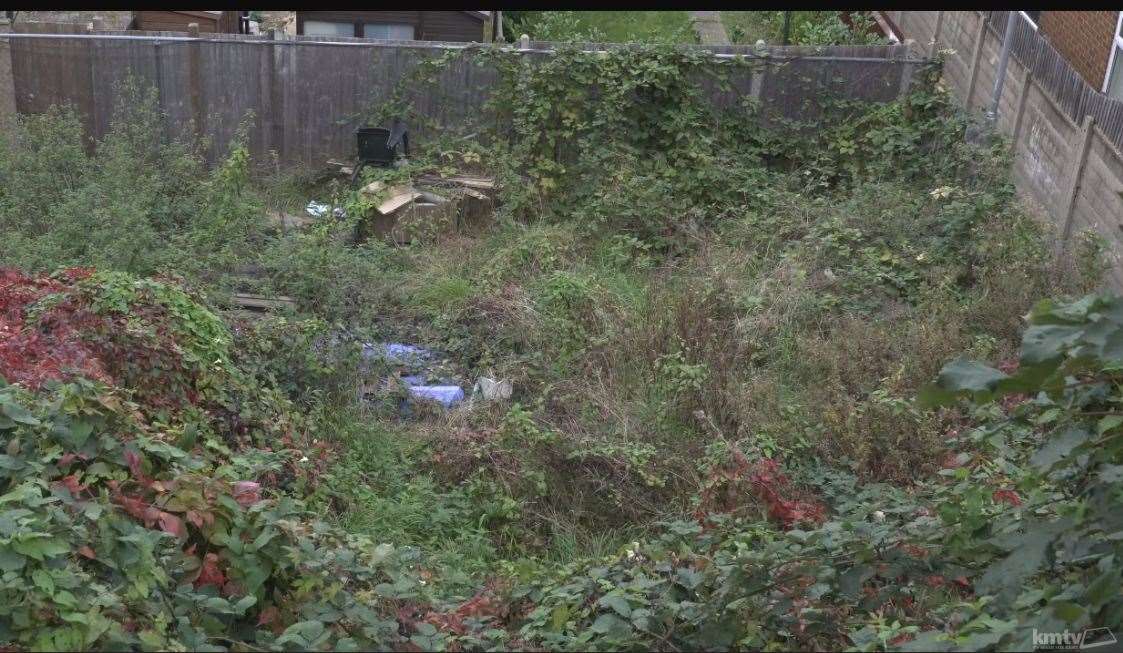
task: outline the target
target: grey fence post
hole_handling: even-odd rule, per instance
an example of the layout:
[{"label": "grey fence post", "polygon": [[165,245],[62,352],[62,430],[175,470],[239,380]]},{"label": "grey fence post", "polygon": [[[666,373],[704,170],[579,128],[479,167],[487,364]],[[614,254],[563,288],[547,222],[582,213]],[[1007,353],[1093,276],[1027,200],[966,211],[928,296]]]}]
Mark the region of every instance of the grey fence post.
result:
[{"label": "grey fence post", "polygon": [[1032,71],[1027,68],[1023,74],[1022,83],[1022,89],[1019,97],[1013,129],[1011,148],[1016,156],[1017,146],[1023,121],[1029,93],[1033,84]]},{"label": "grey fence post", "polygon": [[945,12],[943,11],[938,11],[937,14],[936,23],[928,53],[929,58],[933,58],[938,48],[938,42],[941,30]]},{"label": "grey fence post", "polygon": [[1013,11],[1008,11],[1006,23],[998,65],[995,75],[995,80],[991,103],[986,115],[988,120],[994,124],[997,120],[1002,91],[1005,81],[1007,68],[1012,44],[1015,21],[1015,15]]},{"label": "grey fence post", "polygon": [[966,109],[970,110],[973,98],[975,86],[981,61],[982,53],[986,32],[986,17],[980,12],[976,12],[979,16],[980,20],[973,53],[972,58],[971,70],[964,104]]},{"label": "grey fence post", "polygon": [[15,95],[15,85],[12,67],[11,48],[11,40],[2,35],[12,31],[11,23],[6,19],[0,19],[0,127],[5,127],[9,120],[14,122],[17,114]]},{"label": "grey fence post", "polygon": [[1086,114],[1082,125],[1081,138],[1076,166],[1074,167],[1063,215],[1064,225],[1062,237],[1062,241],[1066,246],[1071,234],[1073,224],[1074,212],[1076,199],[1081,185],[1081,181],[1087,160],[1091,138],[1094,132],[1094,117]]}]

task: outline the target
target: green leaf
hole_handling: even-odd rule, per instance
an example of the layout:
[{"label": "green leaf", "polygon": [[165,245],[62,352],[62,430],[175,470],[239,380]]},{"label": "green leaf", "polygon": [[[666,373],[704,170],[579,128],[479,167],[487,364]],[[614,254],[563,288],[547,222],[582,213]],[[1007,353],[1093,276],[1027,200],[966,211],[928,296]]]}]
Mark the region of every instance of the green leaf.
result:
[{"label": "green leaf", "polygon": [[865,581],[872,577],[875,572],[874,568],[869,565],[857,565],[843,573],[839,578],[839,591],[842,597],[852,600],[856,600],[860,594],[861,588]]},{"label": "green leaf", "polygon": [[919,652],[936,651],[940,652],[953,650],[958,648],[945,632],[937,630],[932,630],[919,633],[915,638],[904,644],[896,649],[902,651],[915,651]]},{"label": "green leaf", "polygon": [[628,634],[631,630],[627,623],[615,615],[610,613],[604,613],[599,616],[590,627],[592,632],[600,634],[607,634],[612,633],[615,635]]},{"label": "green leaf", "polygon": [[70,551],[70,547],[60,539],[43,534],[34,534],[30,537],[14,541],[10,544],[15,551],[24,555],[41,561],[48,557],[53,557]]},{"label": "green leaf", "polygon": [[940,371],[937,382],[940,387],[948,391],[959,393],[963,392],[980,393],[993,391],[999,382],[1008,378],[1006,374],[998,370],[977,362],[959,358],[945,365]]},{"label": "green leaf", "polygon": [[319,637],[324,632],[324,624],[320,621],[310,620],[297,622],[289,626],[281,635],[276,642],[279,644],[292,641],[302,640],[303,643],[310,643]]},{"label": "green leaf", "polygon": [[614,592],[605,595],[599,600],[599,604],[612,609],[621,616],[627,618],[631,616],[632,609],[626,598],[621,593]]},{"label": "green leaf", "polygon": [[1111,484],[1123,482],[1123,465],[1114,465],[1104,464],[1099,469],[1099,478],[1101,482]]},{"label": "green leaf", "polygon": [[32,580],[35,585],[41,589],[49,596],[54,594],[55,590],[55,586],[54,581],[49,572],[44,569],[36,569],[32,574]]},{"label": "green leaf", "polygon": [[0,571],[6,572],[9,571],[17,571],[21,569],[26,565],[27,557],[16,552],[9,546],[0,545]]},{"label": "green leaf", "polygon": [[1098,577],[1086,588],[1084,596],[1086,603],[1096,609],[1114,599],[1120,594],[1121,582],[1119,567],[1105,572]]},{"label": "green leaf", "polygon": [[1085,609],[1081,606],[1071,601],[1058,600],[1050,603],[1050,607],[1054,615],[1066,622],[1071,624],[1075,623],[1083,617],[1085,613]]},{"label": "green leaf", "polygon": [[704,581],[704,575],[688,568],[682,567],[677,570],[676,575],[679,583],[684,587],[692,590],[699,586]]},{"label": "green leaf", "polygon": [[1045,444],[1031,457],[1030,462],[1039,469],[1046,470],[1051,468],[1059,462],[1068,457],[1073,450],[1085,442],[1091,437],[1091,433],[1086,429],[1078,426],[1072,426],[1058,434],[1051,434]]},{"label": "green leaf", "polygon": [[236,613],[240,615],[244,614],[246,610],[256,604],[257,600],[256,596],[252,595],[247,595],[238,601],[233,607]]},{"label": "green leaf", "polygon": [[235,612],[232,605],[225,599],[221,597],[210,597],[202,602],[202,606],[208,611],[217,612],[224,614],[234,614]]},{"label": "green leaf", "polygon": [[1101,435],[1123,424],[1123,415],[1110,415],[1102,418],[1097,425],[1097,434]]},{"label": "green leaf", "polygon": [[570,617],[570,610],[569,606],[563,604],[557,606],[551,611],[550,618],[550,630],[553,632],[561,632]]},{"label": "green leaf", "polygon": [[84,446],[93,431],[93,426],[90,422],[84,421],[78,421],[72,423],[66,427],[61,426],[61,423],[56,423],[55,429],[59,434],[62,440],[73,449],[78,449]]},{"label": "green leaf", "polygon": [[1071,346],[1076,343],[1084,331],[1083,327],[1056,325],[1035,325],[1030,327],[1024,332],[1021,349],[1021,361],[1026,364],[1035,365],[1060,360]]},{"label": "green leaf", "polygon": [[1059,520],[1054,522],[1026,523],[1024,532],[1016,535],[1011,542],[1011,553],[1001,560],[991,564],[975,584],[976,593],[997,595],[1001,603],[1011,603],[1022,590],[1024,581],[1035,574],[1047,560],[1050,547],[1059,534],[1071,527],[1070,520]]},{"label": "green leaf", "polygon": [[265,546],[276,534],[275,530],[268,528],[266,528],[255,538],[251,545],[252,550],[259,550]]},{"label": "green leaf", "polygon": [[41,423],[33,414],[20,404],[7,400],[9,401],[0,401],[0,411],[14,422],[32,426],[36,426]]}]

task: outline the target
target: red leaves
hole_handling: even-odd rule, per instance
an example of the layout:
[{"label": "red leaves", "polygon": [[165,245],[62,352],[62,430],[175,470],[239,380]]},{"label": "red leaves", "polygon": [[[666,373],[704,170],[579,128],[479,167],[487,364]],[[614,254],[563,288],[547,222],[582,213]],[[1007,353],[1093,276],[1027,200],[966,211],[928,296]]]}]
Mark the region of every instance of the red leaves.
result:
[{"label": "red leaves", "polygon": [[133,479],[147,487],[151,485],[152,480],[143,473],[142,462],[140,456],[135,450],[127,449],[124,454],[124,457]]},{"label": "red leaves", "polygon": [[[181,406],[185,403],[197,404],[200,398],[196,386],[201,368],[186,361],[172,325],[179,318],[157,301],[139,301],[128,306],[128,317],[112,311],[94,310],[92,299],[99,291],[98,287],[76,287],[75,283],[94,274],[92,268],[70,268],[51,278],[30,277],[12,269],[0,268],[0,377],[36,391],[48,380],[67,380],[80,377],[129,388],[135,398],[147,407],[168,408]],[[139,336],[127,324],[135,320],[152,326],[150,335]],[[38,303],[34,319],[29,321],[28,309],[46,295],[52,295],[50,303]]]},{"label": "red leaves", "polygon": [[180,518],[171,513],[160,511],[157,517],[161,530],[177,537],[186,537],[187,534],[185,526]]},{"label": "red leaves", "polygon": [[25,324],[27,308],[47,294],[66,292],[67,286],[57,280],[32,278],[10,269],[0,269],[0,376],[31,389],[37,389],[48,379],[66,379],[76,375],[106,382],[113,381],[92,348],[80,336],[80,330],[99,318],[70,301],[59,302],[45,313],[37,324]]},{"label": "red leaves", "polygon": [[96,559],[96,554],[92,548],[88,545],[84,545],[78,549],[77,553],[82,556],[86,558],[91,560]]},{"label": "red leaves", "polygon": [[57,276],[61,277],[72,283],[75,282],[86,279],[93,275],[96,269],[92,267],[78,267],[76,266],[67,268],[61,271]]},{"label": "red leaves", "polygon": [[893,647],[897,647],[902,645],[907,642],[912,640],[914,636],[910,633],[901,633],[888,641],[888,644]]},{"label": "red leaves", "polygon": [[67,488],[67,489],[73,497],[77,498],[80,494],[89,488],[85,485],[81,484],[75,474],[71,474],[59,479],[56,483],[60,484]]},{"label": "red leaves", "polygon": [[257,624],[259,626],[265,626],[273,623],[279,617],[279,610],[274,606],[268,606],[262,610],[259,616]]},{"label": "red leaves", "polygon": [[[768,516],[786,528],[790,528],[800,522],[821,523],[826,517],[824,506],[816,501],[799,497],[799,493],[790,480],[780,469],[778,463],[769,457],[751,463],[740,451],[733,451],[731,464],[714,471],[702,493],[702,499],[695,516],[703,523],[708,512],[727,511],[738,505],[746,481],[753,495],[766,505]],[[722,487],[725,491],[724,496],[717,494]]]},{"label": "red leaves", "polygon": [[506,608],[503,602],[491,595],[495,588],[489,586],[453,610],[445,612],[428,611],[422,620],[444,632],[462,635],[467,632],[468,627],[465,623],[465,619],[480,619],[488,617],[499,617],[506,614]]},{"label": "red leaves", "polygon": [[261,500],[261,484],[253,481],[240,481],[234,484],[233,497],[238,504],[245,508],[250,507]]},{"label": "red leaves", "polygon": [[129,515],[143,522],[146,528],[152,528],[158,524],[160,530],[171,534],[179,538],[186,537],[187,533],[184,523],[178,516],[160,509],[135,496],[127,495],[116,490],[111,497],[112,501],[118,505]]},{"label": "red leaves", "polygon": [[927,558],[929,554],[928,550],[920,546],[910,543],[901,543],[899,546],[906,554],[914,558],[921,559]]},{"label": "red leaves", "polygon": [[781,523],[787,529],[800,522],[819,523],[825,519],[825,510],[821,503],[787,498],[782,495],[792,493],[791,482],[779,469],[778,463],[774,459],[766,458],[757,462],[750,475],[750,480],[757,497],[767,504],[769,517]]},{"label": "red leaves", "polygon": [[992,495],[992,500],[996,503],[1006,503],[1017,508],[1022,505],[1022,500],[1015,490],[1007,489],[1001,489],[995,491]]},{"label": "red leaves", "polygon": [[188,510],[185,515],[186,520],[201,529],[214,523],[214,514],[208,511]]},{"label": "red leaves", "polygon": [[199,575],[194,582],[194,587],[199,588],[206,585],[213,585],[221,589],[226,582],[225,576],[218,566],[218,556],[214,553],[208,553],[204,556]]}]

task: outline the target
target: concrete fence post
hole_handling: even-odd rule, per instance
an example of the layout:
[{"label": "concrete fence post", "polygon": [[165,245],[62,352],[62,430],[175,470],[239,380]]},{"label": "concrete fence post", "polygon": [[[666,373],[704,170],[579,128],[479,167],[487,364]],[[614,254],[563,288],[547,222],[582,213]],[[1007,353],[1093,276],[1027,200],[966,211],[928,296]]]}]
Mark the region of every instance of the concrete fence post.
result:
[{"label": "concrete fence post", "polygon": [[1062,244],[1066,246],[1072,232],[1075,204],[1081,186],[1081,182],[1086,164],[1092,136],[1094,132],[1094,118],[1090,115],[1086,115],[1083,121],[1081,129],[1081,138],[1075,167],[1074,167],[1063,213],[1063,225]]},{"label": "concrete fence post", "polygon": [[1023,122],[1028,96],[1034,83],[1031,70],[1027,68],[1024,72],[1022,78],[1021,92],[1019,96],[1014,123],[1011,139],[1012,143],[1011,148],[1016,156],[1017,147]]},{"label": "concrete fence post", "polygon": [[933,58],[939,48],[938,43],[944,18],[945,11],[938,11],[937,14],[936,23],[930,45],[928,54],[929,58]]},{"label": "concrete fence post", "polygon": [[914,64],[910,62],[904,62],[901,66],[901,77],[897,97],[905,97],[908,93],[911,86],[914,70]]},{"label": "concrete fence post", "polygon": [[972,59],[971,68],[966,94],[966,98],[964,104],[966,109],[970,111],[981,61],[983,48],[986,34],[986,18],[979,12],[975,12],[979,17],[979,22]]},{"label": "concrete fence post", "polygon": [[12,26],[10,21],[6,19],[0,19],[0,127],[5,127],[15,120],[17,114],[15,98],[14,77],[12,68],[11,47],[11,41],[3,35],[12,32]]}]

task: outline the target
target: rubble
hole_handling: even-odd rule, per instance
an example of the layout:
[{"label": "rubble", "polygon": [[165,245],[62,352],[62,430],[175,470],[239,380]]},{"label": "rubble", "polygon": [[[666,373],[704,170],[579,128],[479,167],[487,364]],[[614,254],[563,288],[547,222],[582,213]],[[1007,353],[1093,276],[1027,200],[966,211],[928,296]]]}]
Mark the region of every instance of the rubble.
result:
[{"label": "rubble", "polygon": [[[331,208],[329,205],[311,200],[306,208],[306,212],[310,215],[317,218],[321,218],[326,216]],[[342,218],[346,217],[346,214],[342,207],[336,207],[332,212],[336,218]]]},{"label": "rubble", "polygon": [[505,400],[511,397],[513,388],[510,381],[502,380],[497,380],[487,377],[480,377],[477,381],[473,389],[473,397],[479,396],[488,401],[501,400]]}]

